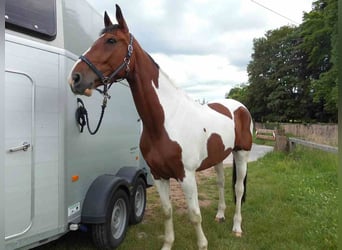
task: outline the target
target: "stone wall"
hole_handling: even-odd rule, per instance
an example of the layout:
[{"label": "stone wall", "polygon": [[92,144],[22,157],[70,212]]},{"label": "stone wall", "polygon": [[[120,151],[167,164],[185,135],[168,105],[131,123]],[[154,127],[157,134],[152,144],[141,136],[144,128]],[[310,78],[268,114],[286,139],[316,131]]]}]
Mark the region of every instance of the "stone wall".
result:
[{"label": "stone wall", "polygon": [[296,137],[321,144],[325,144],[333,146],[338,146],[338,124],[300,124],[282,123],[277,125],[270,128],[268,124],[255,123],[255,128],[268,128],[273,129],[277,127],[283,128],[286,134],[290,134]]}]

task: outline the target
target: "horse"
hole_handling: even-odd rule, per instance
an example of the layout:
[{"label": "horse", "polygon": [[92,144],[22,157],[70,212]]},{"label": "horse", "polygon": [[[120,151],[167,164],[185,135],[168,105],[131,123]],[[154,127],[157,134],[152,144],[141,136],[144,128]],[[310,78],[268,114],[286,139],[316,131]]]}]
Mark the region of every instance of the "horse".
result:
[{"label": "horse", "polygon": [[104,13],[104,28],[95,42],[75,63],[70,73],[68,81],[74,94],[91,96],[94,89],[103,86],[105,96],[111,84],[125,78],[129,85],[137,111],[142,121],[142,130],[139,147],[145,160],[150,168],[160,199],[165,217],[165,235],[162,250],[171,249],[174,241],[173,213],[170,198],[170,178],[176,179],[180,183],[186,199],[190,221],[196,229],[198,249],[207,249],[208,243],[202,228],[202,220],[198,198],[198,193],[195,173],[212,167],[216,169],[219,194],[218,210],[215,219],[220,222],[225,220],[224,177],[223,161],[231,152],[233,156],[233,187],[236,205],[232,231],[237,237],[241,237],[242,233],[241,222],[242,222],[241,207],[246,191],[247,161],[252,145],[252,134],[253,128],[251,115],[245,106],[237,101],[228,99],[212,102],[207,105],[202,105],[188,97],[185,92],[175,85],[152,58],[140,45],[130,32],[120,7],[116,4],[116,16],[117,24],[113,24],[107,13]]}]

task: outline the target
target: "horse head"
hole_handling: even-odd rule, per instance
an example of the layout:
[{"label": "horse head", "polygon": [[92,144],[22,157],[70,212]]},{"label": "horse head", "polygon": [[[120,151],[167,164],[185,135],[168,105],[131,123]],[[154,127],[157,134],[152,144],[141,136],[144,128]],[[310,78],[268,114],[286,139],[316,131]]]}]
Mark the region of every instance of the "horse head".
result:
[{"label": "horse head", "polygon": [[76,94],[91,96],[92,90],[102,85],[107,89],[107,85],[113,83],[119,79],[126,78],[132,66],[131,61],[134,60],[133,55],[133,37],[130,33],[125,20],[122,14],[120,7],[116,4],[116,14],[117,24],[113,24],[106,11],[104,14],[104,29],[101,31],[100,36],[88,50],[81,56],[72,69],[68,80],[72,91]]}]

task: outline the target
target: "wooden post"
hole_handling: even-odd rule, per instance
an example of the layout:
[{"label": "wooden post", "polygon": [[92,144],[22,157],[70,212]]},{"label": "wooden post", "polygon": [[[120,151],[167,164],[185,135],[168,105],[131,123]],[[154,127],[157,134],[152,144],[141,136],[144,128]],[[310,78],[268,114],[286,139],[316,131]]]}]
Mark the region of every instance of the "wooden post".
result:
[{"label": "wooden post", "polygon": [[274,150],[277,151],[279,151],[288,152],[289,148],[287,137],[286,137],[284,129],[277,129],[276,132],[276,137]]}]

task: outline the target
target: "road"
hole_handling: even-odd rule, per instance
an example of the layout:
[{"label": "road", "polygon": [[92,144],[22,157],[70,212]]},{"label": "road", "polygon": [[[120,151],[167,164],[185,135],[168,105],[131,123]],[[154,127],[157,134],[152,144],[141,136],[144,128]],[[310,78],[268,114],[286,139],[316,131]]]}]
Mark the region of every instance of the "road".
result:
[{"label": "road", "polygon": [[[250,153],[249,158],[249,162],[255,161],[262,157],[269,152],[273,151],[273,147],[271,146],[261,145],[255,144],[253,143],[251,152]],[[231,153],[224,161],[224,164],[232,164],[232,160],[233,158]]]}]

